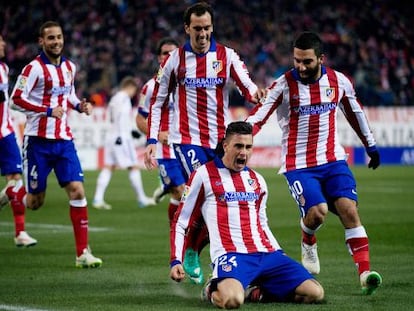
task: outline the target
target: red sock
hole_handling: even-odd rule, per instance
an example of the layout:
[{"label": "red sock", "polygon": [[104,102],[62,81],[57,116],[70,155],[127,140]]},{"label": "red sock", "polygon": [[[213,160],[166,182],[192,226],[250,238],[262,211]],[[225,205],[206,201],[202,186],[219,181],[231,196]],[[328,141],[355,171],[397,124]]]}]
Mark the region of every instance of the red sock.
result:
[{"label": "red sock", "polygon": [[186,240],[186,247],[184,248],[190,248],[200,253],[204,247],[208,244],[209,241],[208,236],[208,232],[206,224],[205,225],[204,221],[200,223],[199,222],[195,222],[191,223],[191,225],[187,233]]},{"label": "red sock", "polygon": [[198,251],[199,255],[200,254],[202,250],[209,242],[208,230],[206,224],[204,223],[201,228],[197,237],[196,244],[195,246]]},{"label": "red sock", "polygon": [[13,213],[14,218],[15,230],[15,236],[19,236],[18,235],[21,231],[25,231],[25,207],[23,203],[16,200],[13,200],[10,202]]},{"label": "red sock", "polygon": [[311,235],[302,230],[302,239],[303,243],[304,243],[308,245],[312,245],[316,243],[317,242],[316,237],[313,233],[313,235]]},{"label": "red sock", "polygon": [[26,194],[25,186],[21,185],[16,192],[12,190],[16,190],[15,189],[14,187],[9,187],[6,191],[6,193],[9,198],[11,207],[13,212],[15,228],[15,237],[16,235],[17,237],[20,232],[25,230],[25,206],[23,202],[23,199]]},{"label": "red sock", "polygon": [[87,207],[76,207],[70,206],[70,216],[72,223],[74,232],[77,256],[80,256],[83,252],[84,249],[88,247],[88,218]]},{"label": "red sock", "polygon": [[354,261],[358,269],[358,273],[360,274],[364,272],[365,271],[369,271],[370,269],[369,249],[369,245],[368,238],[366,237],[361,237],[359,238],[353,238],[346,240],[346,243],[350,251]]},{"label": "red sock", "polygon": [[171,226],[176,210],[177,211],[179,204],[174,204],[174,203],[170,201],[168,208],[168,215],[170,226]]}]

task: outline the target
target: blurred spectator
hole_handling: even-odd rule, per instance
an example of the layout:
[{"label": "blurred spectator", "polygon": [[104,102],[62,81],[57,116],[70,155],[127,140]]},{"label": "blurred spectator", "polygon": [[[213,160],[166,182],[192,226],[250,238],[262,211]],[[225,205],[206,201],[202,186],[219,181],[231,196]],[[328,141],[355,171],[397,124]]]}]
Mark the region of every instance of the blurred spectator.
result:
[{"label": "blurred spectator", "polygon": [[[414,31],[408,22],[414,11],[413,5],[391,0],[344,1],[302,0],[297,1],[281,0],[242,0],[224,1],[214,0],[208,2],[214,6],[217,17],[215,21],[215,35],[217,39],[237,50],[248,66],[254,80],[264,86],[292,65],[292,61],[289,57],[290,45],[296,34],[304,30],[312,30],[320,33],[327,46],[327,65],[344,72],[352,78],[363,102],[371,106],[382,105],[414,105]],[[77,74],[77,90],[80,97],[88,96],[98,91],[106,97],[110,96],[118,81],[129,74],[145,82],[151,76],[158,65],[152,58],[157,41],[164,36],[169,35],[177,39],[182,38],[182,13],[192,0],[158,0],[140,1],[114,0],[64,1],[28,0],[24,1],[11,1],[0,5],[0,33],[8,38],[7,62],[10,67],[10,81],[12,85],[23,65],[37,54],[38,48],[34,43],[37,36],[36,26],[47,20],[52,20],[59,16],[59,21],[64,27],[64,32],[73,34],[65,39],[67,56],[77,62],[82,71]]]}]

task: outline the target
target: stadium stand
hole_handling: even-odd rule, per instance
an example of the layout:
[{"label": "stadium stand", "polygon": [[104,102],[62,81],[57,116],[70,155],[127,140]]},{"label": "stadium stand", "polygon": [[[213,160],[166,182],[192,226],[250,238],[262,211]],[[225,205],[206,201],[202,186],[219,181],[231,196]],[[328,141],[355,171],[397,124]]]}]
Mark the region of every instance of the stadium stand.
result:
[{"label": "stadium stand", "polygon": [[[215,37],[220,41],[236,49],[249,67],[255,81],[264,86],[291,66],[290,54],[291,42],[297,33],[304,30],[318,31],[327,43],[327,62],[352,77],[362,102],[367,106],[414,106],[414,31],[409,22],[410,17],[414,15],[414,6],[397,1],[386,0],[378,1],[371,0],[363,1],[356,0],[340,1],[302,0],[293,1],[285,0],[218,0],[210,2],[215,10]],[[156,71],[157,62],[153,57],[156,42],[162,37],[168,35],[181,41],[185,39],[182,17],[184,9],[193,1],[163,0],[139,1],[111,0],[67,1],[30,0],[24,1],[12,1],[0,4],[0,31],[8,42],[6,61],[9,65],[11,84],[24,65],[39,51],[36,42],[38,28],[43,21],[57,19],[64,27],[66,44],[65,54],[78,64],[80,70],[77,76],[77,90],[80,96],[93,97],[100,105],[105,102],[118,82],[126,75],[134,75],[143,83]]]}]

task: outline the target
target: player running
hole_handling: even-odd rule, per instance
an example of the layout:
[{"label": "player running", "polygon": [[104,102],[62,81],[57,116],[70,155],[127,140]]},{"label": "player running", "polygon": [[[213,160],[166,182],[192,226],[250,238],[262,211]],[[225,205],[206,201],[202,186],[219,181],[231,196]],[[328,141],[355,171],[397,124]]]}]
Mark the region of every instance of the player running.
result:
[{"label": "player running", "polygon": [[286,177],[290,190],[298,205],[301,217],[300,224],[302,231],[302,263],[311,273],[317,274],[321,271],[317,250],[316,232],[322,225],[329,211],[335,213],[339,218],[345,230],[345,242],[357,267],[363,293],[371,295],[382,282],[381,274],[370,270],[369,245],[367,234],[358,214],[356,183],[346,161],[347,156],[339,141],[337,131],[337,117],[338,108],[342,110],[350,124],[357,134],[371,159],[367,167],[375,169],[379,166],[380,160],[375,141],[362,107],[356,96],[351,81],[343,74],[323,65],[324,56],[321,40],[317,34],[310,32],[303,32],[294,43],[293,54],[294,68],[277,79],[270,87],[265,102],[255,107],[247,121],[254,124],[259,128],[266,122],[271,114],[276,110],[279,123],[282,130],[282,164],[280,171]]},{"label": "player running", "polygon": [[[88,221],[87,202],[83,182],[84,178],[80,162],[75,147],[71,130],[68,124],[68,110],[72,110],[89,115],[92,110],[92,105],[84,99],[80,101],[76,95],[74,84],[76,72],[76,67],[74,63],[62,55],[64,43],[64,38],[61,26],[57,22],[49,21],[40,26],[39,37],[39,43],[42,49],[41,53],[27,65],[23,69],[17,80],[11,96],[13,103],[12,107],[24,113],[27,118],[24,134],[23,153],[25,175],[28,192],[26,198],[27,208],[35,210],[39,208],[44,204],[48,176],[53,170],[61,187],[65,189],[69,200],[70,217],[73,226],[76,248],[76,255],[75,266],[80,268],[89,267],[99,267],[103,264],[101,259],[93,256],[88,246]],[[18,189],[14,188],[17,200],[23,202],[23,193]]]}]

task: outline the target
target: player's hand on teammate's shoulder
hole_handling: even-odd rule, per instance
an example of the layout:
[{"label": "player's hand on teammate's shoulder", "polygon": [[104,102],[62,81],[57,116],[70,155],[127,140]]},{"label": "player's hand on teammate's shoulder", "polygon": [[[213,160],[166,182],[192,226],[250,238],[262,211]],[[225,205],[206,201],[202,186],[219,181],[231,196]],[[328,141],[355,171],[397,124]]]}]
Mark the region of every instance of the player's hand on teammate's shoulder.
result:
[{"label": "player's hand on teammate's shoulder", "polygon": [[264,102],[265,99],[267,94],[268,90],[264,88],[258,88],[256,92],[254,93],[253,98],[253,102],[257,104],[260,103]]}]

